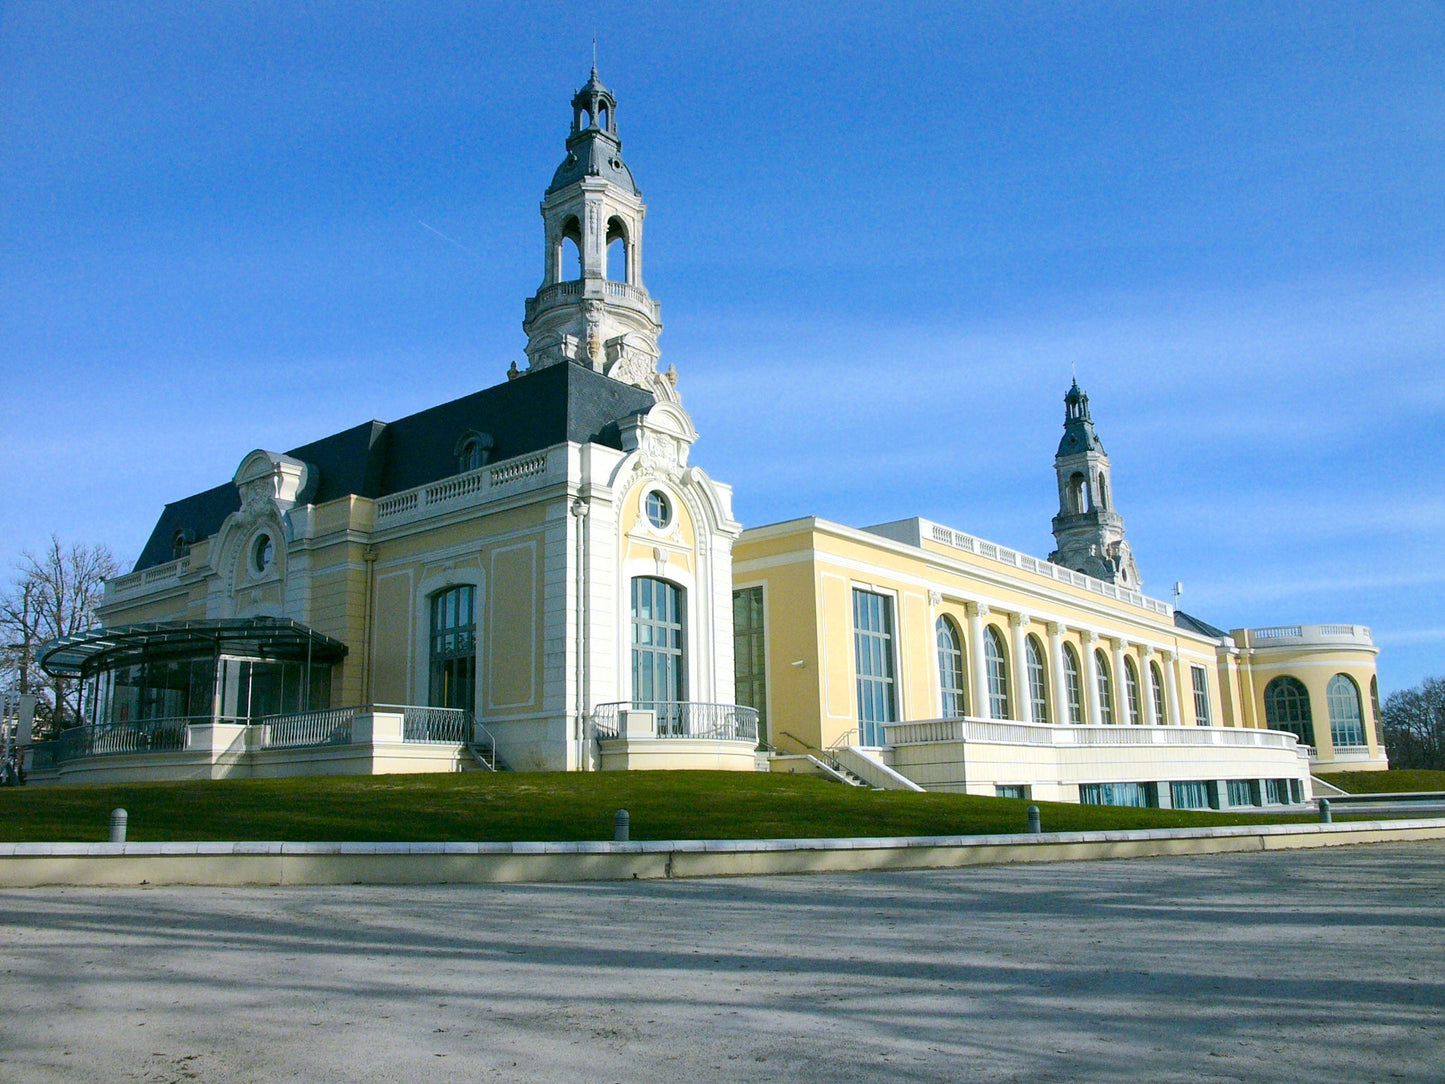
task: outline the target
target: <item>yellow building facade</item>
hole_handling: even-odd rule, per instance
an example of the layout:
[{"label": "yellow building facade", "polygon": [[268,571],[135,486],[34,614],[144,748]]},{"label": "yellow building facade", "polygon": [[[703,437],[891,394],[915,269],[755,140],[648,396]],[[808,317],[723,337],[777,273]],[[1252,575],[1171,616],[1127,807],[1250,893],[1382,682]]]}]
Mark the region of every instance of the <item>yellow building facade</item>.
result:
[{"label": "yellow building facade", "polygon": [[858,529],[814,517],[745,530],[732,516],[732,491],[689,461],[697,433],[658,348],[660,309],[642,282],[644,202],[621,154],[616,101],[595,75],[575,94],[565,156],[542,200],[543,280],[525,307],[528,367],[473,395],[391,422],[371,421],[286,452],[250,451],[227,483],[166,506],[134,571],[108,584],[99,628],[47,647],[45,667],[83,681],[83,726],[34,752],[32,779],[57,781],[484,769],[611,770],[654,768],[808,771],[868,785],[1184,808],[1293,804],[1311,797],[1311,768],[1382,768],[1372,640],[1360,626],[1281,626],[1226,633],[1145,594],[1112,489],[1111,465],[1080,387],[1069,388],[1055,470],[1059,502],[1050,557],[1036,558],[922,518]]}]

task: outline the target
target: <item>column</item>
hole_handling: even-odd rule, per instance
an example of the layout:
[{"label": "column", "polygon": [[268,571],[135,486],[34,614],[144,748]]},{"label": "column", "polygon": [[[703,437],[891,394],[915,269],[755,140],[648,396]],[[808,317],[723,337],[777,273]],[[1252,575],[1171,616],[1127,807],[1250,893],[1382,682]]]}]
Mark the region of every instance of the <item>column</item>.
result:
[{"label": "column", "polygon": [[1050,700],[1053,712],[1052,722],[1058,725],[1066,725],[1069,721],[1067,701],[1067,689],[1064,665],[1062,636],[1063,628],[1058,622],[1050,622],[1047,626],[1049,658],[1052,684]]},{"label": "column", "polygon": [[1025,614],[1011,614],[1009,618],[1015,695],[1015,718],[1024,722],[1041,721],[1032,719],[1032,699],[1028,679],[1027,655],[1024,628],[1028,620]]},{"label": "column", "polygon": [[1102,725],[1097,679],[1097,670],[1094,657],[1096,638],[1095,634],[1088,630],[1081,630],[1081,665],[1084,699],[1084,722],[1089,725]]},{"label": "column", "polygon": [[1161,653],[1163,661],[1166,691],[1166,707],[1169,725],[1177,726],[1182,724],[1176,669],[1177,655],[1171,651],[1166,651]]},{"label": "column", "polygon": [[1124,645],[1122,639],[1115,638],[1110,641],[1111,647],[1112,666],[1114,675],[1114,717],[1122,724],[1129,724]]},{"label": "column", "polygon": [[983,639],[984,635],[982,618],[989,612],[987,606],[969,601],[966,605],[968,646],[967,651],[972,686],[970,701],[974,716],[978,718],[990,718],[989,697]]},{"label": "column", "polygon": [[1154,710],[1156,692],[1154,686],[1152,661],[1153,649],[1148,644],[1140,645],[1141,670],[1140,675],[1143,717],[1146,722],[1152,725],[1156,722]]}]

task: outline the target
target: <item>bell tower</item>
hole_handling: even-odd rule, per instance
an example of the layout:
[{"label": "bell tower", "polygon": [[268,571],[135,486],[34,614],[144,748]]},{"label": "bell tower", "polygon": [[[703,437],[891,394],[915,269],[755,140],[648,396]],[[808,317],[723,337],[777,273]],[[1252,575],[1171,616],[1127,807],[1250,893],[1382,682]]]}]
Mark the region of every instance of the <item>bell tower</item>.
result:
[{"label": "bell tower", "polygon": [[657,341],[662,329],[659,309],[642,282],[642,246],[645,205],[621,154],[614,95],[599,82],[595,66],[587,83],[573,96],[571,130],[566,142],[567,156],[557,169],[541,204],[544,232],[544,278],[535,296],[527,300],[523,325],[530,370],[565,362],[580,364],[625,383],[660,392],[672,382],[659,379]]},{"label": "bell tower", "polygon": [[1124,539],[1124,519],[1114,510],[1110,474],[1110,461],[1096,433],[1089,410],[1088,397],[1074,381],[1065,398],[1064,434],[1055,457],[1060,512],[1051,521],[1057,548],[1048,558],[1051,562],[1132,590],[1140,590],[1141,582],[1129,544]]}]

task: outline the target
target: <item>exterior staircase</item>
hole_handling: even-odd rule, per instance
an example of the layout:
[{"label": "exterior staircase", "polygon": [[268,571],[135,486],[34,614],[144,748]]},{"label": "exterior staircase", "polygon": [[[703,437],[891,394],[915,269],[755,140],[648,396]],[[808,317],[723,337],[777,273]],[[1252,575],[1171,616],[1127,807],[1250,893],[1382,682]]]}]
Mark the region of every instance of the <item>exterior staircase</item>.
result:
[{"label": "exterior staircase", "polygon": [[471,758],[470,762],[463,760],[460,770],[467,771],[479,770],[493,772],[510,770],[497,753],[495,740],[492,734],[478,723],[474,727],[473,739],[462,744]]}]

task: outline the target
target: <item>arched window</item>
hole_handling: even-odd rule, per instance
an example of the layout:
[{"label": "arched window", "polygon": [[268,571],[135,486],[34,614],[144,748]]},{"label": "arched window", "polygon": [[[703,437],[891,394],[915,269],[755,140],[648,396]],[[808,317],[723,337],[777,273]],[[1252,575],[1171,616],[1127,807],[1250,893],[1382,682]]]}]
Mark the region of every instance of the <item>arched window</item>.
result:
[{"label": "arched window", "polygon": [[580,224],[576,216],[571,216],[563,224],[557,251],[558,264],[554,271],[555,280],[560,282],[582,279],[581,245],[582,237]]},{"label": "arched window", "polygon": [[1267,728],[1293,733],[1302,744],[1312,746],[1316,744],[1313,732],[1311,707],[1308,691],[1301,681],[1291,676],[1280,676],[1269,682],[1264,693],[1264,700]]},{"label": "arched window", "polygon": [[1009,719],[1009,700],[1007,660],[1002,636],[994,625],[988,625],[985,631],[984,644],[989,696],[989,709],[990,717],[996,719]]},{"label": "arched window", "polygon": [[1105,725],[1112,725],[1115,721],[1112,696],[1111,674],[1107,657],[1101,649],[1095,649],[1095,666],[1100,718]]},{"label": "arched window", "polygon": [[1088,510],[1088,485],[1086,476],[1080,472],[1076,472],[1070,477],[1068,485],[1068,506],[1071,513],[1082,513]]},{"label": "arched window", "polygon": [[1048,723],[1048,698],[1047,671],[1043,646],[1036,636],[1030,635],[1026,638],[1027,671],[1032,720],[1036,723]]},{"label": "arched window", "polygon": [[943,718],[963,718],[967,713],[965,671],[961,637],[955,623],[949,617],[939,617],[936,623],[936,637],[940,678],[941,712]]},{"label": "arched window", "polygon": [[488,434],[470,431],[462,435],[455,448],[458,458],[459,468],[462,473],[478,469],[488,463],[494,443],[493,438]]},{"label": "arched window", "polygon": [[1072,645],[1065,643],[1063,647],[1066,693],[1068,709],[1068,721],[1074,725],[1082,725],[1084,721],[1080,660]]},{"label": "arched window", "polygon": [[667,581],[652,577],[635,577],[631,583],[632,654],[632,702],[636,709],[654,711],[659,735],[679,733],[686,720],[681,704],[686,699],[685,644],[684,636],[685,598],[681,588]]},{"label": "arched window", "polygon": [[1359,689],[1354,680],[1344,673],[1338,673],[1330,679],[1326,691],[1330,721],[1332,742],[1335,747],[1357,747],[1365,745]]},{"label": "arched window", "polygon": [[606,276],[609,281],[631,282],[629,254],[629,240],[626,226],[621,218],[613,217],[608,221],[607,234],[607,261]]},{"label": "arched window", "polygon": [[430,705],[436,707],[457,708],[472,711],[475,705],[476,654],[475,589],[474,585],[460,585],[444,589],[431,596],[429,671]]},{"label": "arched window", "polygon": [[1138,673],[1132,658],[1126,656],[1124,661],[1126,698],[1129,725],[1141,725],[1143,721],[1141,709],[1140,694]]},{"label": "arched window", "polygon": [[1151,661],[1149,665],[1151,678],[1153,707],[1153,721],[1155,725],[1162,726],[1166,724],[1164,681],[1162,670],[1157,663]]},{"label": "arched window", "polygon": [[609,123],[610,115],[608,107],[604,105],[600,107],[598,115],[599,119],[599,127],[605,131],[610,131]]}]

